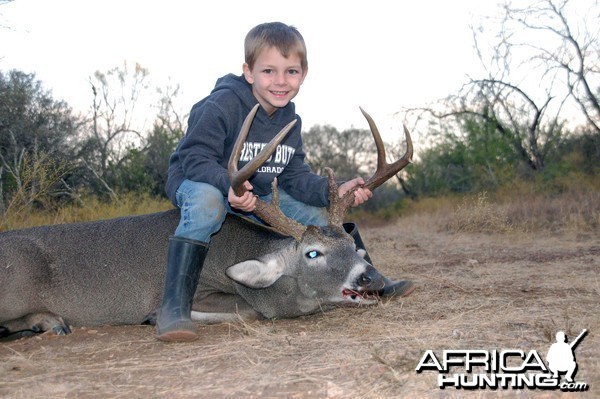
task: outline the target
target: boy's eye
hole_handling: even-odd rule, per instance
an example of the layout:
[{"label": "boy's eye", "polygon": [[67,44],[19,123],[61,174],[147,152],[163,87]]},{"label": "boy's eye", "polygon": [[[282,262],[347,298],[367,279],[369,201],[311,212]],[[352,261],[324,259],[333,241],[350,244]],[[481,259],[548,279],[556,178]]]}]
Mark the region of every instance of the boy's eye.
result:
[{"label": "boy's eye", "polygon": [[264,68],[263,73],[270,74],[274,71],[271,69],[265,69]]},{"label": "boy's eye", "polygon": [[298,70],[294,69],[290,70],[287,72],[292,75],[295,75],[301,73]]}]

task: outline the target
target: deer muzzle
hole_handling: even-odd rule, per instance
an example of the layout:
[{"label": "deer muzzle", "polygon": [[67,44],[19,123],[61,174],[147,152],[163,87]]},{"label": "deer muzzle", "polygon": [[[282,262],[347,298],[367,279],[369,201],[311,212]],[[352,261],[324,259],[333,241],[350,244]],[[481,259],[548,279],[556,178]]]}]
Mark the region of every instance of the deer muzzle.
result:
[{"label": "deer muzzle", "polygon": [[358,277],[357,282],[358,287],[364,291],[377,291],[383,288],[385,284],[383,276],[371,265],[367,265],[365,271]]},{"label": "deer muzzle", "polygon": [[378,292],[383,288],[385,284],[384,278],[372,265],[367,265],[363,273],[360,274],[356,279],[352,288],[344,288],[342,292],[342,296],[346,302],[347,301],[354,303],[359,303],[370,304],[375,303],[379,300],[379,296]]}]

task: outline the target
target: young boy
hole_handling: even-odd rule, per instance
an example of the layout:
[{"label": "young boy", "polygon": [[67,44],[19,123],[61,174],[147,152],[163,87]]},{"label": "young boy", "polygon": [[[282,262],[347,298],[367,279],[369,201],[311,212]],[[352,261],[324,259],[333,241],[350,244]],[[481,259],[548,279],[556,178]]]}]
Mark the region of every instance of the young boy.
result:
[{"label": "young boy", "polygon": [[[219,79],[210,95],[193,106],[188,123],[188,130],[171,157],[166,191],[171,201],[181,209],[181,219],[173,237],[169,240],[168,261],[163,301],[157,316],[157,338],[167,341],[189,341],[197,338],[196,327],[190,318],[191,304],[212,234],[219,230],[228,212],[253,212],[258,198],[269,201],[271,191],[271,182],[278,177],[280,207],[284,214],[306,225],[326,225],[328,200],[327,178],[313,174],[305,163],[301,137],[301,122],[291,101],[298,93],[308,71],[306,48],[303,38],[296,28],[276,22],[258,25],[249,32],[245,40],[245,59],[242,76],[227,75]],[[283,157],[272,157],[270,162],[261,167],[252,179],[244,183],[249,191],[238,197],[230,187],[227,165],[235,141],[246,116],[258,101],[260,107],[253,121],[240,161],[240,168],[248,161],[287,124],[295,118],[299,121],[281,144]],[[356,190],[354,206],[359,205],[373,196],[368,189],[360,188]],[[339,185],[340,195],[365,182],[360,177]]]}]

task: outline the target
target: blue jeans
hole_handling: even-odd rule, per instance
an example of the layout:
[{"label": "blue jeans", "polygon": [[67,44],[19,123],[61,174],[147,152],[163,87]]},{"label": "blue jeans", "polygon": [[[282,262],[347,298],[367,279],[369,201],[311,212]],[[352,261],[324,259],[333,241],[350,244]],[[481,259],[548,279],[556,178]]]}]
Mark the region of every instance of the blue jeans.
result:
[{"label": "blue jeans", "polygon": [[[230,206],[226,197],[215,187],[209,184],[184,180],[178,189],[176,195],[177,206],[181,209],[180,222],[175,232],[175,236],[193,239],[208,243],[212,235],[218,231],[225,219],[227,213],[242,215],[253,218],[254,220],[261,221],[252,215],[236,212]],[[279,189],[279,207],[285,215],[305,225],[311,225],[322,226],[327,225],[328,221],[326,208],[310,206],[293,198],[283,190]],[[262,201],[271,202],[272,194],[259,197]]]}]

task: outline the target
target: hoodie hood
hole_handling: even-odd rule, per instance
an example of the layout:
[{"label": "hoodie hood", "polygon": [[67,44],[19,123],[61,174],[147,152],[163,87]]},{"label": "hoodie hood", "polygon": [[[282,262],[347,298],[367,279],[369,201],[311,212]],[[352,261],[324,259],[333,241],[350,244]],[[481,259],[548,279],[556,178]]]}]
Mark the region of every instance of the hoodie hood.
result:
[{"label": "hoodie hood", "polygon": [[[212,95],[224,90],[231,90],[250,111],[258,102],[252,93],[252,85],[248,83],[243,75],[228,74],[218,79],[211,94]],[[263,124],[268,125],[273,124],[277,126],[284,126],[292,120],[296,118],[295,107],[294,103],[290,101],[285,107],[278,109],[270,118],[261,106],[255,117],[260,120]]]}]

